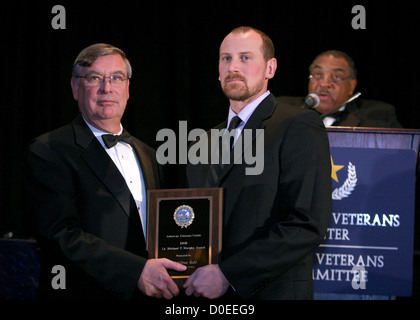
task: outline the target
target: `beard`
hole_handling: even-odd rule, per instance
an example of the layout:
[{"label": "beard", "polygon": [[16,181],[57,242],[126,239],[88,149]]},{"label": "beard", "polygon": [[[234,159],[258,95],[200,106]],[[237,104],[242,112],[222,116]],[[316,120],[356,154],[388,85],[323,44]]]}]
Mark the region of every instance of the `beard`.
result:
[{"label": "beard", "polygon": [[[240,75],[236,75],[230,74],[226,76],[222,84],[222,89],[226,97],[231,100],[236,101],[244,101],[249,99],[258,93],[263,89],[265,80],[264,75],[253,87],[249,87],[246,79]],[[229,83],[228,81],[234,79],[238,79],[243,82],[237,83]]]}]

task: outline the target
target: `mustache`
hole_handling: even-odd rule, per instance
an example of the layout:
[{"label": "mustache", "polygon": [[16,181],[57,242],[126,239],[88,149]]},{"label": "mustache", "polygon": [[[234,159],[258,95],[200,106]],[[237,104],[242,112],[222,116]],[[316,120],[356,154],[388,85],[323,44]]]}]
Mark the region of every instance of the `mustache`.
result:
[{"label": "mustache", "polygon": [[331,92],[325,89],[321,89],[316,92],[317,95],[321,94],[325,94],[331,96],[332,96]]},{"label": "mustache", "polygon": [[242,75],[236,74],[229,74],[224,78],[224,82],[226,82],[230,80],[240,80],[246,82],[245,76],[244,78]]}]

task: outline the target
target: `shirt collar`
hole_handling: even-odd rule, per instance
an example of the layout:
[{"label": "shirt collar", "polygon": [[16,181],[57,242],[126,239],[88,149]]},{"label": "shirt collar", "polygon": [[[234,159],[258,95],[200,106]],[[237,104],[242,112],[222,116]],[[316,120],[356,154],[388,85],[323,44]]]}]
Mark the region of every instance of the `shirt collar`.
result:
[{"label": "shirt collar", "polygon": [[239,116],[244,124],[245,124],[258,106],[270,93],[269,89],[268,91],[266,92],[259,97],[258,98],[247,105],[237,114],[233,111],[231,107],[229,107],[229,110],[227,127],[229,127],[231,120],[234,116]]},{"label": "shirt collar", "polygon": [[335,113],[330,116],[324,117],[323,120],[325,126],[331,126],[336,122],[338,117],[340,117],[336,115],[339,114],[340,114],[346,109],[346,105],[344,105],[344,106],[338,109]]},{"label": "shirt collar", "polygon": [[[89,128],[97,139],[106,150],[107,148],[104,143],[102,138],[101,138],[103,134],[109,134],[109,132],[101,131],[103,130],[98,129],[87,122],[85,118],[84,118],[82,114],[83,119]],[[116,135],[120,135],[122,133],[123,129],[122,125],[120,124],[121,129],[119,133]]]}]

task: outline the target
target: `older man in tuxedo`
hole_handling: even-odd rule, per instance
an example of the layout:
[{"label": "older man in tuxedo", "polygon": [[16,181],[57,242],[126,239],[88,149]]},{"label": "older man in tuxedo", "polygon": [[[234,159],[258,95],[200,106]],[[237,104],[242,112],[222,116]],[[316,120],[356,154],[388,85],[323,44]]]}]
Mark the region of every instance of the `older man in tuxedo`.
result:
[{"label": "older man in tuxedo", "polygon": [[[45,134],[33,140],[28,147],[25,164],[28,189],[40,246],[41,260],[41,273],[39,291],[39,298],[99,299],[104,298],[143,298],[147,296],[171,298],[179,293],[179,289],[167,272],[168,268],[183,271],[185,266],[166,259],[148,259],[145,246],[146,218],[146,190],[160,187],[160,172],[153,149],[128,134],[120,124],[129,96],[129,83],[131,75],[131,66],[123,51],[108,44],[94,44],[81,51],[74,64],[71,85],[74,98],[78,103],[80,113],[72,123]],[[52,268],[57,265],[63,266],[65,271],[63,288],[59,289],[52,287]]]}]

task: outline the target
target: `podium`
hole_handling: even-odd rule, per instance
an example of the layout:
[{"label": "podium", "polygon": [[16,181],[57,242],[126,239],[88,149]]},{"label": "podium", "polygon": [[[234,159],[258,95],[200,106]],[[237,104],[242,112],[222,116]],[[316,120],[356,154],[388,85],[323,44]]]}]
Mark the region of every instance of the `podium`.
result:
[{"label": "podium", "polygon": [[344,147],[367,148],[390,149],[399,149],[412,150],[417,153],[418,151],[420,139],[420,130],[414,129],[400,129],[374,128],[352,127],[327,127],[327,131],[330,143],[330,147]]},{"label": "podium", "polygon": [[331,174],[333,186],[332,195],[332,209],[330,223],[324,240],[314,254],[314,263],[313,276],[315,293],[403,296],[411,296],[413,267],[415,195],[417,157],[420,138],[420,130],[348,127],[326,127],[330,143],[332,170]]}]

